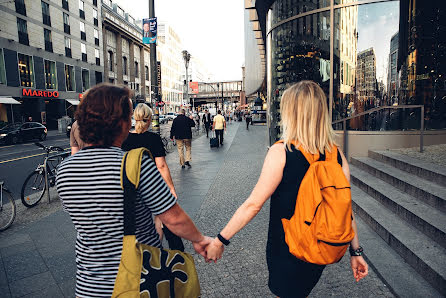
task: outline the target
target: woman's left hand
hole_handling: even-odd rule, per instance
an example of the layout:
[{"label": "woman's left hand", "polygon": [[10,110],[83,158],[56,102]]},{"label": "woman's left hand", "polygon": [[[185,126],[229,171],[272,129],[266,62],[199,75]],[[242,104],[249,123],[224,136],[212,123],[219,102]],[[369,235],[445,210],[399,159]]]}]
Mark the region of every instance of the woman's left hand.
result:
[{"label": "woman's left hand", "polygon": [[208,246],[206,249],[207,256],[206,257],[206,258],[208,262],[211,261],[217,262],[217,260],[221,259],[224,250],[224,246],[223,245],[218,238],[215,238]]},{"label": "woman's left hand", "polygon": [[368,265],[362,256],[352,256],[350,262],[351,260],[351,266],[353,273],[354,277],[357,282],[368,275]]}]

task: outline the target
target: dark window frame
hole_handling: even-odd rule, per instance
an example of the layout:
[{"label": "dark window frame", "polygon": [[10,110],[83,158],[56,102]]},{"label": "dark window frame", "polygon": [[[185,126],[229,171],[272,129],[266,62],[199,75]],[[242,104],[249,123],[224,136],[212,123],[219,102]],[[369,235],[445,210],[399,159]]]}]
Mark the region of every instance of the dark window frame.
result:
[{"label": "dark window frame", "polygon": [[62,5],[63,9],[67,10],[68,11],[69,11],[69,7],[68,0],[62,0]]},{"label": "dark window frame", "polygon": [[[76,83],[74,77],[74,66],[67,64],[65,64],[64,67],[64,73],[66,84],[66,91],[69,92],[75,92],[76,88]],[[67,69],[69,71],[71,70],[70,74],[70,79],[68,79],[67,73]],[[70,86],[71,88],[68,87]]]},{"label": "dark window frame", "polygon": [[[46,26],[51,26],[51,18],[49,12],[50,14],[50,5],[46,2],[42,0],[41,0],[42,16],[43,20],[43,24],[48,25]],[[47,10],[48,14],[44,11]]]},{"label": "dark window frame", "polygon": [[[29,46],[29,38],[27,28],[27,21],[23,19],[17,17],[18,35],[19,39],[19,43]],[[26,30],[26,32],[21,31],[20,28],[25,28]],[[21,21],[23,23],[20,25]]]},{"label": "dark window frame", "polygon": [[[19,65],[18,64],[19,72],[20,86],[22,87],[31,88],[35,88],[34,64],[34,61],[33,56],[24,54],[22,53],[17,53],[17,57]],[[28,65],[24,64],[20,64],[20,56],[23,56],[23,61],[27,60],[24,58],[28,57],[27,62],[29,63]],[[21,65],[26,66],[26,68],[30,68],[27,73],[23,73],[21,69],[20,68]]]},{"label": "dark window frame", "polygon": [[[51,30],[44,28],[44,34],[45,50],[49,52],[53,52],[52,38],[52,34]],[[49,36],[49,39],[46,38]]]},{"label": "dark window frame", "polygon": [[25,1],[23,0],[15,0],[14,3],[15,1],[15,6],[16,12],[25,16],[27,15],[26,12],[26,8]]},{"label": "dark window frame", "polygon": [[113,63],[113,51],[108,51],[108,69],[109,71],[113,71],[114,67],[112,66],[114,66]]},{"label": "dark window frame", "polygon": [[[45,88],[48,90],[57,90],[58,85],[56,84],[58,83],[57,78],[57,73],[56,62],[52,60],[49,60],[45,59],[44,62],[44,68],[45,84]],[[51,78],[52,73],[47,73],[48,67],[51,72],[51,66],[47,65],[47,62],[52,63],[53,63],[54,67],[54,72],[55,80],[53,84],[51,84],[51,81],[49,85],[48,81],[48,77],[50,76]],[[50,85],[54,85],[54,88],[50,88],[53,87]]]}]

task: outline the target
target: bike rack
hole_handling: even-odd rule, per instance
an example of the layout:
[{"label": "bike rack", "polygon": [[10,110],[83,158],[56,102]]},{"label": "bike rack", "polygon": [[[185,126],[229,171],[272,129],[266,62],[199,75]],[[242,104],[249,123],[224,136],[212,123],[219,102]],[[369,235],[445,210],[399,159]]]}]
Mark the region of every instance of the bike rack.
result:
[{"label": "bike rack", "polygon": [[62,153],[55,154],[45,158],[44,163],[45,181],[45,189],[48,201],[49,204],[50,202],[50,193],[48,177],[47,162],[57,157],[62,157],[62,159],[67,157],[71,154],[68,152],[60,152]]}]

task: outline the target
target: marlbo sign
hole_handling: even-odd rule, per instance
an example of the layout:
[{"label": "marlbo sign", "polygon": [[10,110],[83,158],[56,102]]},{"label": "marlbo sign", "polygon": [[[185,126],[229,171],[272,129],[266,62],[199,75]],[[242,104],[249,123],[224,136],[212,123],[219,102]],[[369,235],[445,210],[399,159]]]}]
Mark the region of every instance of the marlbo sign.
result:
[{"label": "marlbo sign", "polygon": [[57,91],[46,91],[27,89],[22,89],[22,96],[33,97],[37,97],[54,98],[58,98],[59,96],[59,92]]}]

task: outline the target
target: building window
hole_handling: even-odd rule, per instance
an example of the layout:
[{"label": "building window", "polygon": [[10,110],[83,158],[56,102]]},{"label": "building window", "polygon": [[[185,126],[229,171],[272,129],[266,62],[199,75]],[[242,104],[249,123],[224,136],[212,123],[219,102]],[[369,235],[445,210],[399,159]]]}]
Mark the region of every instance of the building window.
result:
[{"label": "building window", "polygon": [[68,11],[69,11],[69,7],[68,0],[62,0],[62,5],[63,9],[67,10]]},{"label": "building window", "polygon": [[127,57],[123,57],[123,64],[122,66],[123,70],[123,74],[126,75],[127,75]]},{"label": "building window", "polygon": [[98,26],[98,11],[95,9],[93,9],[93,17],[94,25],[97,26]]},{"label": "building window", "polygon": [[26,16],[26,7],[24,1],[25,0],[15,0],[15,4],[16,12],[25,16]]},{"label": "building window", "polygon": [[138,77],[139,75],[139,64],[136,60],[135,62],[135,77]]},{"label": "building window", "polygon": [[70,65],[65,65],[65,70],[66,86],[66,90],[69,91],[74,91],[75,89],[74,69],[74,67]]},{"label": "building window", "polygon": [[3,49],[0,49],[0,84],[6,84],[6,71],[4,61]]},{"label": "building window", "polygon": [[27,27],[27,23],[25,20],[18,18],[17,19],[18,33],[19,39],[19,43],[26,45],[29,45],[29,41]]},{"label": "building window", "polygon": [[149,68],[146,64],[145,69],[145,80],[149,81]]},{"label": "building window", "polygon": [[84,3],[84,1],[80,0],[79,1],[79,12],[80,18],[85,19]]},{"label": "building window", "polygon": [[33,88],[34,86],[34,77],[33,64],[33,60],[32,56],[30,56],[22,54],[18,54],[18,61],[20,76],[21,86],[24,87],[28,87]]},{"label": "building window", "polygon": [[86,69],[82,69],[82,92],[84,92],[88,89],[90,88],[89,71]]},{"label": "building window", "polygon": [[46,60],[44,62],[45,77],[46,83],[46,89],[57,89],[57,84],[56,67],[56,63],[52,61]]},{"label": "building window", "polygon": [[94,35],[95,41],[95,45],[99,46],[99,31],[96,29],[94,29]]},{"label": "building window", "polygon": [[67,13],[63,13],[64,28],[64,32],[68,34],[70,34],[70,24],[69,15]]},{"label": "building window", "polygon": [[42,13],[43,19],[43,23],[48,26],[51,26],[51,21],[49,8],[49,4],[43,1],[41,1]]},{"label": "building window", "polygon": [[100,54],[99,49],[95,49],[95,53],[96,65],[100,66]]},{"label": "building window", "polygon": [[113,53],[112,51],[108,51],[108,59],[109,67],[109,71],[113,71],[114,67],[113,66],[114,62],[113,64]]},{"label": "building window", "polygon": [[65,52],[66,56],[71,58],[72,57],[71,50],[71,39],[67,37],[63,38],[65,39]]},{"label": "building window", "polygon": [[81,39],[85,41],[86,41],[85,25],[85,23],[81,22],[80,21],[80,25]]},{"label": "building window", "polygon": [[86,45],[83,43],[81,43],[82,60],[82,61],[87,62],[87,54]]},{"label": "building window", "polygon": [[93,5],[97,7],[97,0],[93,0]]},{"label": "building window", "polygon": [[45,50],[49,52],[53,52],[52,38],[51,31],[47,29],[44,29],[44,36],[45,46]]}]

